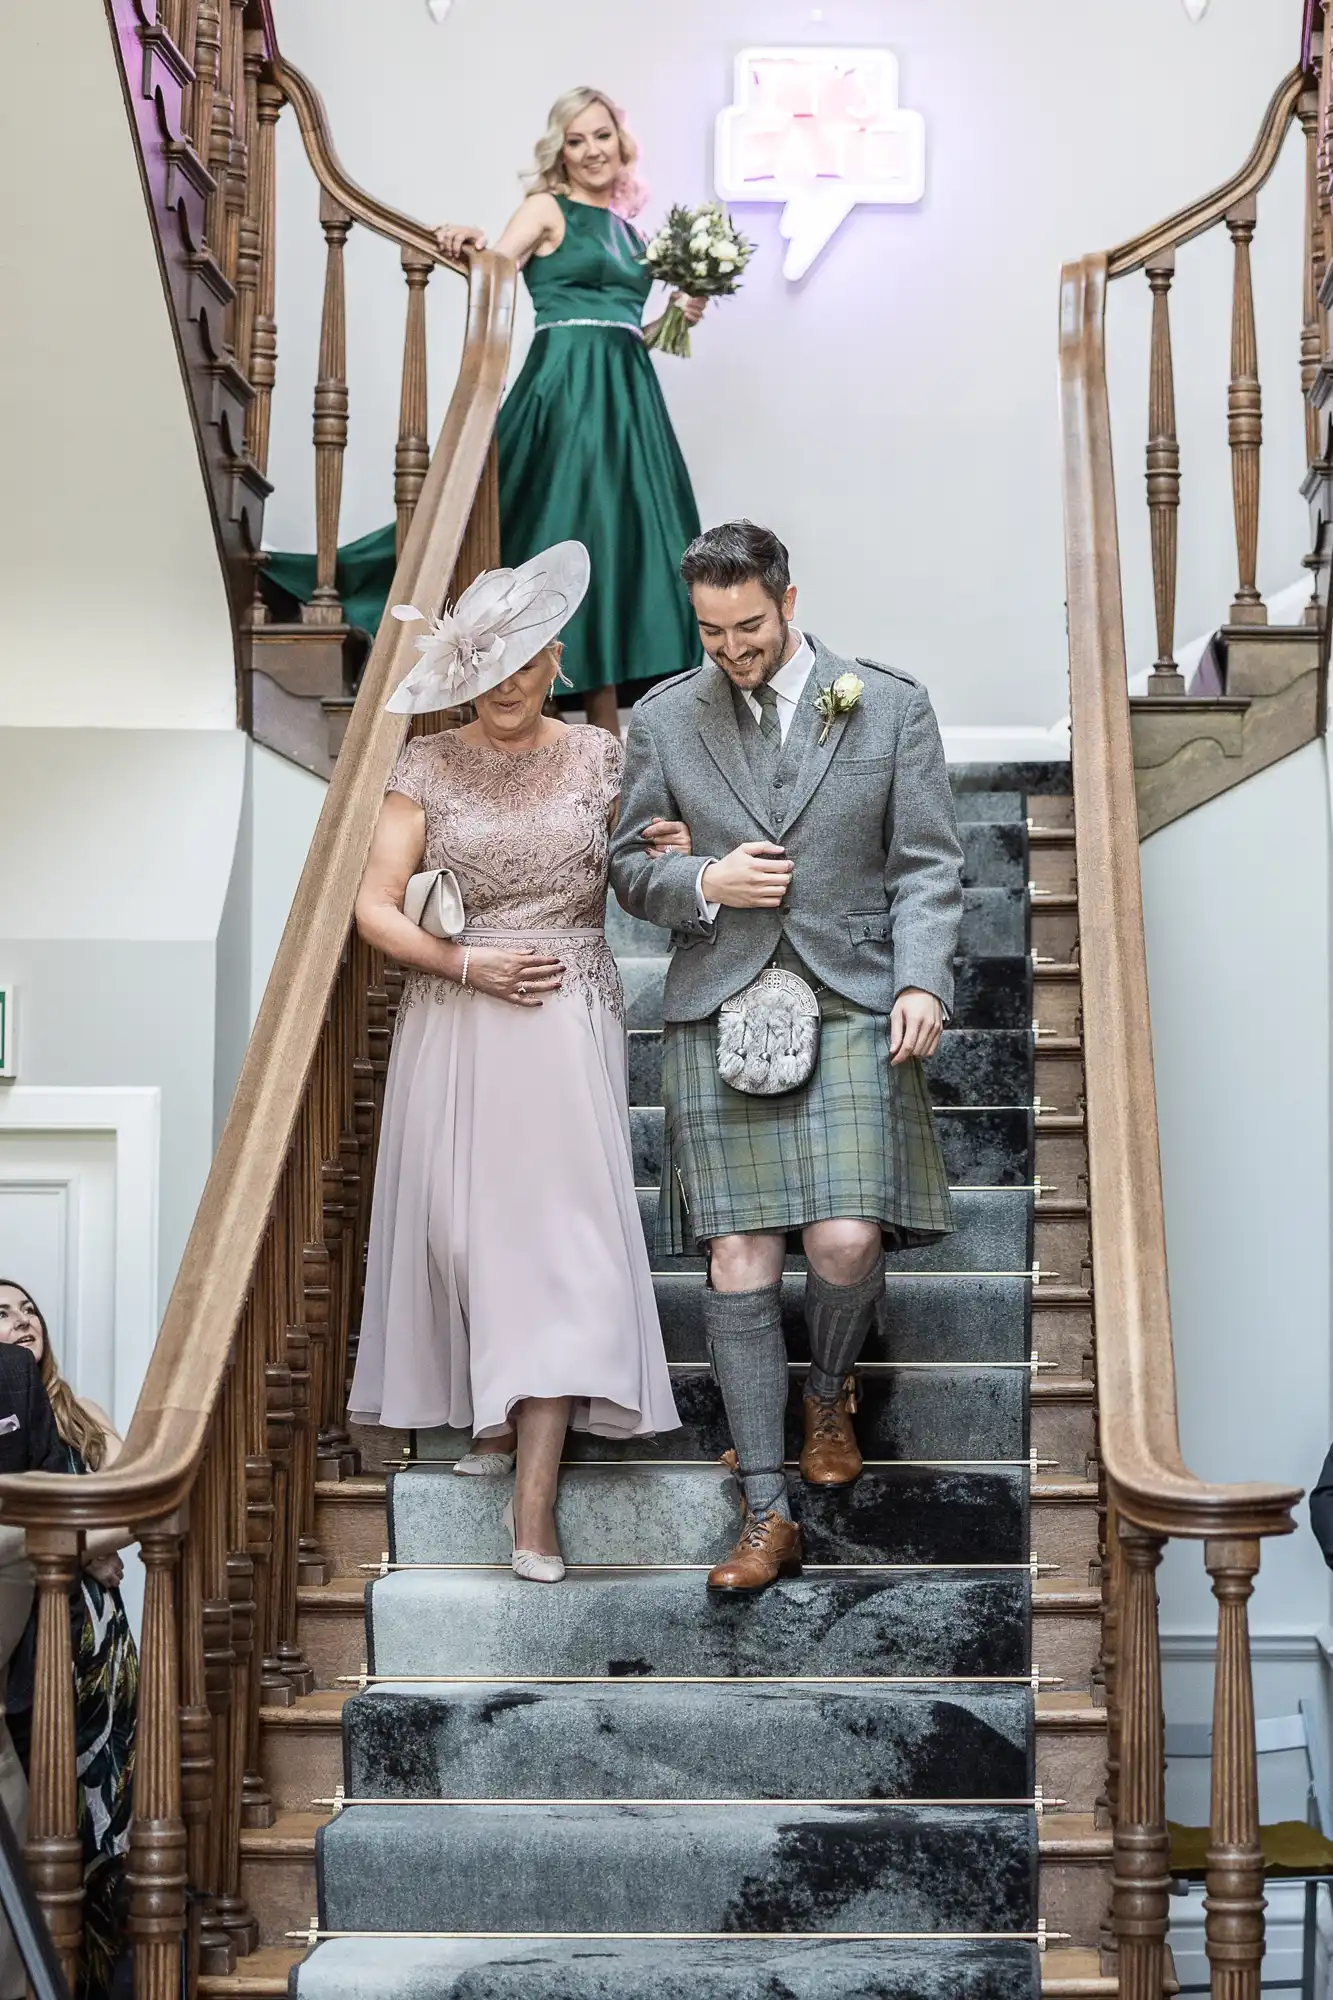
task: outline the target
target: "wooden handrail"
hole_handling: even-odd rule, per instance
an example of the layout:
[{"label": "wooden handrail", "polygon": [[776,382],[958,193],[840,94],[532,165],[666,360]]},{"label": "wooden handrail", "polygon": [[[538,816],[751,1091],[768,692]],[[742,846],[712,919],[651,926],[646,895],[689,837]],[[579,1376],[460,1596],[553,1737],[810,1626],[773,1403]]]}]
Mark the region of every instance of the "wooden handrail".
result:
[{"label": "wooden handrail", "polygon": [[284,57],[272,65],[275,79],[295,109],[307,156],[324,190],[373,232],[429,257],[434,261],[466,276],[468,264],[448,258],[440,250],[433,230],[367,194],[346,174],[333,143],[323,102],[315,86]]},{"label": "wooden handrail", "polygon": [[1146,266],[1153,303],[1147,466],[1158,655],[1150,687],[1157,696],[1185,693],[1172,655],[1180,484],[1168,299],[1180,244],[1224,221],[1232,240],[1234,268],[1227,404],[1239,578],[1229,620],[1258,625],[1266,616],[1254,582],[1262,421],[1249,256],[1258,192],[1270,176],[1298,108],[1307,134],[1306,270],[1301,362],[1306,387],[1317,373],[1324,330],[1314,309],[1318,199],[1310,76],[1298,68],[1277,89],[1246,165],[1223,187],[1112,252],[1083,258],[1062,270],[1059,328],[1072,759],[1079,890],[1079,951],[1102,1498],[1102,1668],[1109,1724],[1106,1805],[1113,1831],[1112,1898],[1105,1941],[1124,2000],[1163,2000],[1171,1880],[1157,1571],[1168,1538],[1199,1539],[1219,1612],[1205,1934],[1214,1994],[1247,2000],[1257,1993],[1264,1946],[1264,1902],[1248,1608],[1264,1537],[1292,1533],[1300,1488],[1278,1484],[1205,1482],[1190,1472],[1181,1455],[1173,1356],[1105,336],[1108,281]]},{"label": "wooden handrail", "polygon": [[[81,1477],[35,1473],[0,1478],[0,1512],[29,1529],[87,1529],[167,1515],[185,1500],[193,1482],[272,1205],[350,925],[352,908],[383,791],[403,738],[403,719],[385,713],[385,700],[416,658],[408,628],[386,619],[372,650],[258,1016],[231,1106],[121,1455],[113,1468]],[[394,593],[403,600],[438,606],[444,599],[486,460],[505,379],[512,329],[516,274],[512,261],[484,252],[471,263],[468,321],[461,370],[395,577]]]},{"label": "wooden handrail", "polygon": [[1262,189],[1273,172],[1303,88],[1309,79],[1299,65],[1282,80],[1267,106],[1257,139],[1246,162],[1234,176],[1213,191],[1146,231],[1107,253],[1107,277],[1113,280],[1141,268],[1162,252],[1182,245],[1213,227],[1239,202],[1254,196]]},{"label": "wooden handrail", "polygon": [[1180,1453],[1150,1019],[1104,329],[1109,258],[1100,254],[1066,266],[1061,277],[1060,358],[1073,770],[1078,856],[1086,1090],[1102,1456],[1122,1513],[1152,1533],[1167,1536],[1260,1536],[1291,1532],[1299,1488],[1260,1484],[1221,1485],[1198,1480],[1186,1467]]}]

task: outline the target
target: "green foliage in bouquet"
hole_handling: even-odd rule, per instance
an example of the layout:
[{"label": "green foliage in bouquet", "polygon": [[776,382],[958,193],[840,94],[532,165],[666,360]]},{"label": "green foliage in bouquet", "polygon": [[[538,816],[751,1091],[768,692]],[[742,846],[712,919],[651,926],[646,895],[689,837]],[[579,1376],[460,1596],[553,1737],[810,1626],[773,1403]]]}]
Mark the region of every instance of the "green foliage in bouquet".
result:
[{"label": "green foliage in bouquet", "polygon": [[[738,233],[725,209],[718,203],[707,203],[693,210],[673,205],[641,261],[651,274],[689,297],[720,297],[737,292],[741,276],[756,246]],[[689,326],[680,307],[672,303],[647,339],[647,344],[669,354],[687,358],[691,352]]]}]

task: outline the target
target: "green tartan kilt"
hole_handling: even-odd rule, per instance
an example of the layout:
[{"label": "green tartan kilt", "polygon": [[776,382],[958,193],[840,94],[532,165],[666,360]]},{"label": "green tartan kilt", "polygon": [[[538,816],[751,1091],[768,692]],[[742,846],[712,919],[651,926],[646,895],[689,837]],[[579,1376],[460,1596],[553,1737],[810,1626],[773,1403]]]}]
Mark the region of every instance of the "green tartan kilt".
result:
[{"label": "green tartan kilt", "polygon": [[936,1241],[954,1228],[947,1177],[922,1066],[916,1060],[895,1068],[889,1061],[889,1017],[867,1011],[825,988],[819,991],[822,1021],[819,1057],[812,1079],[799,1090],[765,1098],[737,1092],[721,1080],[716,1067],[716,1019],[665,1024],[663,1052],[664,1142],[657,1245],[661,1254],[691,1254],[701,1242],[732,1233],[797,1231],[806,1224],[831,1219],[878,1220],[892,1249]]}]

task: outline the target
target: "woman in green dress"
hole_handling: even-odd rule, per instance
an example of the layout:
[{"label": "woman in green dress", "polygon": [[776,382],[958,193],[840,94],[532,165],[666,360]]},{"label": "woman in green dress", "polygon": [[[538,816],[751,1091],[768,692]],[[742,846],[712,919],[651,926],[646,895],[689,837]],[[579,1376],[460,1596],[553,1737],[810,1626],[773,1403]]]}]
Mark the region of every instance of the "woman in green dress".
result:
[{"label": "woman in green dress", "polygon": [[[653,282],[640,263],[646,244],[631,220],[643,197],[633,171],[638,152],[618,110],[604,94],[582,86],[558,98],[538,148],[530,192],[493,247],[521,263],[536,313],[536,331],[526,362],[502,407],[498,423],[500,524],[503,564],[514,567],[557,541],[580,540],[592,554],[591,582],[584,603],[564,632],[563,672],[583,699],[588,720],[617,734],[617,684],[645,682],[684,670],[700,657],[697,630],[676,566],[700,525],[691,485],[644,339],[642,313]],[[438,234],[444,253],[456,258],[487,245],[481,230],[444,224]],[[677,299],[691,325],[702,315],[706,301]]]}]

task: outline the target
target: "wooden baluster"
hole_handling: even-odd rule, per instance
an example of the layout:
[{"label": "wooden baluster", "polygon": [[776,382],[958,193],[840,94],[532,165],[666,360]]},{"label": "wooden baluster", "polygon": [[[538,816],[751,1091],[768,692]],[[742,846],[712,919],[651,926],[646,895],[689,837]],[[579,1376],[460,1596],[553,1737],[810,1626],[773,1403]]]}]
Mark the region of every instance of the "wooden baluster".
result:
[{"label": "wooden baluster", "polygon": [[205,1573],[206,1594],[201,1619],[205,1699],[209,1721],[209,1740],[213,1763],[208,1850],[208,1898],[203,1910],[199,1949],[202,1966],[235,1968],[236,1945],[226,1923],[223,1902],[226,1885],[225,1849],[233,1819],[229,1721],[234,1689],[235,1658],[227,1561],[231,1506],[230,1487],[236,1459],[232,1406],[234,1402],[234,1368],[228,1368],[213,1419],[208,1466],[208,1526]]},{"label": "wooden baluster", "polygon": [[181,1951],[186,1922],[186,1833],[181,1814],[181,1758],[175,1576],[181,1541],[181,1522],[175,1516],[139,1528],[140,1553],[146,1571],[132,1820],[128,1852],[129,1930],[134,1950],[134,2000],[176,2000],[181,1991]]},{"label": "wooden baluster", "polygon": [[1169,1890],[1169,1840],[1166,1826],[1164,1729],[1157,1608],[1156,1573],[1164,1543],[1119,1516],[1117,1538],[1123,1566],[1123,1590],[1118,1641],[1117,1686],[1121,1716],[1118,1808],[1113,1838],[1112,1902],[1121,2000],[1162,2000]]},{"label": "wooden baluster", "polygon": [[1157,658],[1149,683],[1149,693],[1160,696],[1185,694],[1185,684],[1173,654],[1178,567],[1178,524],[1180,476],[1169,307],[1169,293],[1175,269],[1175,250],[1171,247],[1145,267],[1153,300],[1152,317],[1147,484],[1156,621]]},{"label": "wooden baluster", "polygon": [[[178,0],[178,18],[179,38],[177,45],[188,61],[192,62],[195,44],[199,0]],[[192,82],[183,87],[181,102],[181,136],[191,135],[193,131],[193,103],[195,86]]]},{"label": "wooden baluster", "polygon": [[255,1565],[248,1548],[246,1458],[249,1436],[247,1403],[248,1383],[245,1349],[253,1330],[247,1312],[241,1320],[227,1386],[229,1429],[225,1577],[230,1616],[233,1675],[223,1763],[227,1778],[218,1903],[218,1916],[239,1954],[249,1953],[257,1945],[258,1927],[240,1895],[240,1838],[249,1732],[255,1616]]},{"label": "wooden baluster", "polygon": [[[273,1804],[261,1774],[259,1709],[272,1690],[265,1677],[268,1656],[268,1633],[272,1613],[271,1590],[272,1551],[275,1531],[272,1464],[266,1453],[246,1457],[247,1554],[252,1564],[255,1613],[248,1684],[247,1734],[242,1793],[242,1825],[247,1828],[265,1828],[273,1825]],[[288,1686],[273,1662],[279,1697]]]},{"label": "wooden baluster", "polygon": [[425,290],[434,267],[432,258],[405,245],[400,255],[408,289],[401,391],[399,432],[395,458],[396,550],[401,553],[429,465]]},{"label": "wooden baluster", "polygon": [[303,608],[303,621],[313,625],[336,626],[344,621],[336,586],[336,559],[344,456],[348,428],[344,280],[344,248],[351,225],[351,215],[327,193],[321,190],[320,217],[328,248],[320,339],[319,372],[314,401],[314,439],[316,462],[316,582],[312,598]]},{"label": "wooden baluster", "polygon": [[1315,177],[1319,186],[1319,261],[1326,271],[1333,256],[1333,203],[1329,198],[1333,192],[1333,66],[1330,62],[1325,25],[1321,19],[1311,43],[1315,57],[1315,69],[1319,78],[1319,133],[1315,155]]},{"label": "wooden baluster", "polygon": [[1319,140],[1319,95],[1317,86],[1304,91],[1298,103],[1298,115],[1305,142],[1306,163],[1305,254],[1303,261],[1302,328],[1300,346],[1300,377],[1305,416],[1307,464],[1313,464],[1320,456],[1320,413],[1309,400],[1317,376],[1326,335],[1319,295],[1324,272],[1323,241],[1318,168]]},{"label": "wooden baluster", "polygon": [[[221,0],[198,0],[193,58],[195,79],[191,94],[191,139],[195,152],[204,164],[211,167],[213,111],[221,48]],[[206,227],[211,235],[212,208],[211,203],[206,211]]]},{"label": "wooden baluster", "polygon": [[1231,377],[1228,395],[1228,431],[1232,460],[1233,498],[1239,581],[1229,617],[1233,624],[1266,625],[1267,612],[1256,586],[1262,431],[1262,403],[1259,377],[1250,249],[1255,229],[1257,209],[1255,197],[1249,197],[1229,211],[1225,221],[1233,242],[1235,259],[1231,351]]},{"label": "wooden baluster", "polygon": [[260,242],[261,174],[258,100],[261,74],[265,58],[265,39],[263,29],[245,29],[243,40],[243,151],[245,204],[238,223],[234,350],[237,364],[246,376],[250,375],[261,259]]},{"label": "wooden baluster", "polygon": [[[178,1714],[180,1750],[180,1811],[184,1829],[187,1876],[192,1897],[197,1898],[208,1889],[210,1830],[213,1801],[213,1764],[211,1720],[206,1701],[204,1650],[204,1567],[208,1504],[207,1490],[210,1452],[206,1457],[192,1496],[190,1528],[184,1538],[181,1555],[179,1616],[177,1630],[181,1702]],[[197,1967],[192,1966],[187,1991],[197,1983]]]},{"label": "wooden baluster", "polygon": [[[246,209],[248,169],[244,13],[246,0],[230,0],[231,13],[229,95],[230,101],[229,144],[225,186],[224,269],[233,284],[240,285],[240,234]],[[230,322],[231,341],[234,349],[236,310],[234,305]]]},{"label": "wooden baluster", "polygon": [[[1106,1775],[1105,1791],[1096,1801],[1095,1818],[1099,1827],[1114,1827],[1118,1811],[1121,1722],[1118,1671],[1120,1616],[1124,1577],[1115,1510],[1110,1498],[1105,1470],[1099,1467],[1099,1527],[1101,1611],[1101,1679],[1107,1718]],[[1108,1903],[1101,1927],[1100,1944],[1103,1972],[1114,1972],[1117,1951],[1112,1906]]]},{"label": "wooden baluster", "polygon": [[268,1417],[268,1452],[273,1468],[274,1532],[271,1556],[269,1650],[263,1662],[263,1698],[269,1704],[290,1705],[297,1693],[310,1690],[295,1685],[288,1671],[289,1662],[296,1664],[295,1540],[289,1537],[289,1500],[294,1419],[290,1368],[284,1363],[267,1365]]},{"label": "wooden baluster", "polygon": [[258,83],[256,110],[256,157],[251,177],[256,218],[258,257],[254,318],[247,371],[255,392],[247,417],[246,449],[249,456],[261,473],[267,470],[272,392],[276,378],[277,344],[275,308],[276,214],[276,125],[286,100],[280,88],[265,76]]},{"label": "wooden baluster", "polygon": [[228,280],[232,278],[234,267],[228,260],[228,206],[233,113],[231,89],[233,71],[232,44],[235,18],[230,0],[216,0],[216,67],[212,83],[210,125],[205,137],[206,161],[215,184],[206,207],[206,229],[209,247]]},{"label": "wooden baluster", "polygon": [[1214,2000],[1258,2000],[1264,1943],[1263,1859],[1259,1836],[1258,1775],[1247,1606],[1261,1555],[1257,1539],[1214,1539],[1205,1543],[1205,1563],[1219,1607],[1214,1693],[1209,1850],[1206,1857],[1205,1934]]},{"label": "wooden baluster", "polygon": [[37,1647],[30,1758],[30,1787],[25,1858],[31,1883],[71,1990],[75,1987],[82,1942],[83,1860],[78,1821],[78,1790],[76,1774],[75,1692],[71,1643],[70,1592],[79,1571],[78,1536],[73,1531],[28,1530],[27,1552],[35,1573],[37,1597]]}]

